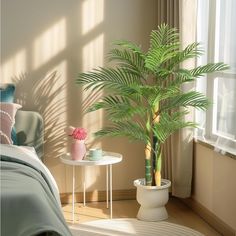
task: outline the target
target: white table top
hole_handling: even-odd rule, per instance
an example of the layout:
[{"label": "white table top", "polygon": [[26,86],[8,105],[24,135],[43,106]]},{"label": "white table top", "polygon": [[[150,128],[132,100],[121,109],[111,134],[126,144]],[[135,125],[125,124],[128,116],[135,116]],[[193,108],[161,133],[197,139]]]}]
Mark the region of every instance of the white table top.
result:
[{"label": "white table top", "polygon": [[122,155],[118,153],[108,152],[103,151],[103,155],[101,159],[99,160],[93,161],[88,159],[88,156],[86,156],[86,158],[82,160],[72,160],[71,157],[70,153],[66,153],[61,156],[60,155],[60,160],[65,164],[71,165],[86,166],[104,165],[114,164],[122,161]]}]

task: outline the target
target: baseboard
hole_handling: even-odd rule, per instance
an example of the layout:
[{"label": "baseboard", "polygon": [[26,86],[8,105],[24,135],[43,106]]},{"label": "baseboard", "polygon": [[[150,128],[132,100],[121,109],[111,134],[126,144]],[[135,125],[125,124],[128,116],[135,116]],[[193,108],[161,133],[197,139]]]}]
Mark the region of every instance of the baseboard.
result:
[{"label": "baseboard", "polygon": [[224,236],[236,236],[236,234],[235,230],[220,219],[214,214],[211,212],[205,207],[193,199],[191,198],[187,198],[189,199],[179,199],[184,203],[190,208],[204,220],[210,225],[217,231]]},{"label": "baseboard", "polygon": [[[126,189],[124,190],[113,190],[112,199],[115,200],[132,200],[136,199],[136,189]],[[94,191],[90,192],[86,192],[86,202],[107,201],[106,200],[106,191]],[[72,193],[62,193],[61,192],[60,197],[62,204],[65,204],[72,203]],[[75,202],[83,202],[83,192],[77,192],[75,195]]]}]

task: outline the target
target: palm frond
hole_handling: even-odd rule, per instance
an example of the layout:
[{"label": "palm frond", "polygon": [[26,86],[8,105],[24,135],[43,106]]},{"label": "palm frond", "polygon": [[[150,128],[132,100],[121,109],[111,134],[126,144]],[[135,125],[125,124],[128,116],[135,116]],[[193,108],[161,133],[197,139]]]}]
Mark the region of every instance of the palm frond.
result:
[{"label": "palm frond", "polygon": [[178,65],[184,61],[191,58],[196,58],[202,55],[203,55],[204,51],[203,50],[200,46],[200,43],[195,42],[193,43],[188,45],[184,50],[180,51],[177,52],[175,56],[171,58],[170,63],[169,61],[168,69],[171,70],[177,65]]},{"label": "palm frond", "polygon": [[171,44],[167,45],[162,45],[158,47],[152,48],[151,47],[147,54],[145,60],[145,67],[146,67],[150,70],[155,73],[157,72],[159,68],[162,64],[167,62],[176,55],[176,51],[179,47],[179,45],[177,44]]},{"label": "palm frond", "polygon": [[137,141],[138,140],[143,142],[146,143],[151,140],[150,139],[149,136],[144,132],[144,128],[142,125],[137,122],[118,122],[113,125],[114,126],[104,128],[96,132],[95,135],[97,137],[105,137],[103,136],[110,137],[127,137],[132,140],[135,141]]},{"label": "palm frond", "polygon": [[129,50],[113,48],[108,55],[109,62],[110,61],[117,61],[119,66],[123,67],[128,71],[126,72],[131,72],[136,74],[141,78],[145,79],[144,72],[144,61],[143,57],[139,54]]},{"label": "palm frond", "polygon": [[204,75],[205,74],[214,72],[221,71],[228,69],[229,69],[229,65],[225,64],[221,62],[217,63],[210,63],[206,65],[202,66],[199,66],[191,70],[190,71],[191,74],[196,78],[196,77],[200,77]]},{"label": "palm frond", "polygon": [[206,96],[201,93],[195,91],[191,91],[189,92],[180,94],[169,99],[162,105],[161,110],[162,111],[171,110],[175,108],[184,107],[192,107],[197,108],[202,110],[206,110],[210,104],[210,103]]},{"label": "palm frond", "polygon": [[179,86],[183,84],[184,83],[194,81],[195,78],[193,76],[189,71],[190,70],[180,68],[176,71],[172,72],[173,78],[168,84],[168,86]]},{"label": "palm frond", "polygon": [[144,107],[135,105],[136,104],[132,104],[132,99],[131,101],[125,97],[110,95],[103,98],[102,101],[97,102],[90,106],[87,112],[92,112],[101,109],[103,109],[108,113],[107,116],[110,121],[117,122],[126,121],[131,119],[137,114],[144,115],[146,110]]},{"label": "palm frond", "polygon": [[124,69],[120,68],[105,68],[101,67],[101,68],[95,70],[91,72],[84,73],[80,73],[76,82],[79,84],[85,85],[84,89],[87,90],[89,89],[98,90],[105,88],[107,88],[121,90],[132,85],[137,85],[141,83],[140,79],[136,74],[128,72]]},{"label": "palm frond", "polygon": [[133,53],[138,54],[142,57],[145,58],[145,54],[142,52],[141,47],[142,46],[139,46],[136,44],[130,41],[126,40],[117,40],[113,42],[113,45],[117,46],[121,46],[122,48],[126,48],[132,51]]},{"label": "palm frond", "polygon": [[153,30],[151,33],[150,40],[150,49],[154,49],[159,47],[162,45],[175,44],[179,44],[179,35],[176,28],[172,28],[170,27],[166,24],[161,24],[158,28],[157,30]]},{"label": "palm frond", "polygon": [[153,131],[158,140],[162,143],[164,143],[168,137],[176,131],[182,128],[187,127],[196,127],[196,124],[193,122],[187,122],[183,121],[182,117],[187,113],[185,112],[175,112],[172,116],[167,113],[168,112],[163,112],[161,115],[160,122],[154,124],[154,128]]},{"label": "palm frond", "polygon": [[152,107],[154,107],[157,102],[160,102],[167,99],[167,98],[176,97],[176,95],[180,93],[180,89],[179,87],[174,85],[172,86],[166,87],[154,86],[146,85],[141,88],[141,92],[148,102],[148,104]]}]

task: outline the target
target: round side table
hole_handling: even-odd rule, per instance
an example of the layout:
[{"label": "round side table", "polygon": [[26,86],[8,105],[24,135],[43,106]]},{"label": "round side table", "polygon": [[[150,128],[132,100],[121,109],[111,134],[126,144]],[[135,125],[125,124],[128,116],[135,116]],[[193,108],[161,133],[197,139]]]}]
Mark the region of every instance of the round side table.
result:
[{"label": "round side table", "polygon": [[[73,170],[72,191],[72,220],[74,223],[74,217],[75,197],[75,166],[100,166],[105,165],[106,167],[106,196],[107,208],[109,207],[108,194],[109,191],[110,193],[110,217],[112,220],[112,165],[118,163],[122,161],[122,155],[118,153],[109,152],[103,151],[103,155],[101,159],[96,161],[92,161],[88,159],[87,155],[86,158],[82,160],[72,160],[71,157],[70,153],[66,153],[64,154],[60,157],[61,162],[67,165],[71,165]],[[84,176],[83,187],[83,197],[84,207],[85,205],[86,200],[85,191],[86,190],[85,183],[85,178]]]}]

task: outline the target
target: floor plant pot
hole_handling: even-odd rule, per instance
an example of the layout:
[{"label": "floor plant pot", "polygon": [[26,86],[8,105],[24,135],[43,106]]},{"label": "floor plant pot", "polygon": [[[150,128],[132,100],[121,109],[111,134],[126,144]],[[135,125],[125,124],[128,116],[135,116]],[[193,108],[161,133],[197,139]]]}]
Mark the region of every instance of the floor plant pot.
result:
[{"label": "floor plant pot", "polygon": [[134,185],[137,187],[137,193],[136,197],[138,202],[140,205],[139,212],[138,210],[137,218],[144,221],[159,221],[164,220],[168,218],[168,214],[166,210],[165,206],[168,201],[169,197],[169,187],[171,186],[171,182],[169,180],[163,179],[162,178],[161,185],[162,186],[146,186],[144,185],[145,181],[145,179],[138,179],[134,181]]}]

